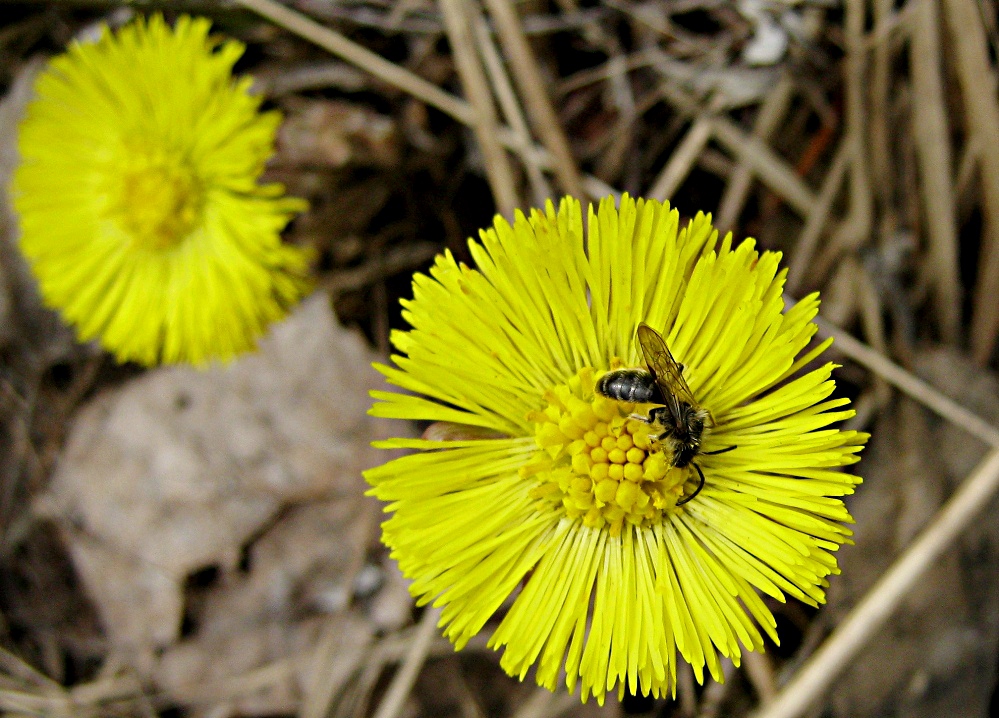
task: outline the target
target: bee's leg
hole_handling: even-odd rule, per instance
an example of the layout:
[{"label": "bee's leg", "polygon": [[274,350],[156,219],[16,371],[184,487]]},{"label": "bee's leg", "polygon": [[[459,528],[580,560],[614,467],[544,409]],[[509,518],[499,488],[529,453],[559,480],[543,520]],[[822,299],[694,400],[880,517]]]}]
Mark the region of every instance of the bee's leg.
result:
[{"label": "bee's leg", "polygon": [[726,453],[737,448],[738,447],[734,445],[723,449],[706,452],[698,452],[702,455],[717,455],[721,454]]},{"label": "bee's leg", "polygon": [[699,477],[699,483],[697,489],[689,496],[683,498],[676,503],[676,506],[680,506],[690,501],[697,496],[704,486],[705,482],[705,477],[700,467],[695,462],[691,462],[691,466],[695,468]]}]

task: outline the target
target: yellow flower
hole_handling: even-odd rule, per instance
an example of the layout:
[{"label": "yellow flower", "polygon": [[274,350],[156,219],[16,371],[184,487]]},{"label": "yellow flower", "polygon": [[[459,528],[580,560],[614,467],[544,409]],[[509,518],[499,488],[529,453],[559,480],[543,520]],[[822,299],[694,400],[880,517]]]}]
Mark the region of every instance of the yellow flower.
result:
[{"label": "yellow flower", "polygon": [[[553,690],[564,667],[568,688],[602,700],[608,690],[675,695],[677,651],[703,680],[704,668],[721,680],[719,653],[738,663],[743,649],[763,650],[761,629],[777,643],[774,618],[758,594],[822,604],[828,575],[839,572],[833,552],[852,535],[841,523],[852,521],[841,500],[861,479],[836,469],[854,462],[868,435],[827,427],[852,415],[845,399],[833,399],[832,364],[798,375],[829,343],[807,350],[819,301],[813,294],[785,311],[778,253],[756,251],[750,239],[733,248],[730,235],[720,241],[707,216],[700,214],[681,232],[677,213],[657,202],[622,198],[619,211],[609,198],[589,214],[585,236],[579,203],[571,198],[508,224],[501,219],[469,247],[478,271],[457,263],[449,253],[438,258],[429,276],[415,275],[413,300],[403,303],[411,331],[393,333],[395,367],[379,366],[390,382],[418,395],[377,391],[373,415],[401,419],[454,422],[499,433],[496,438],[440,441],[395,439],[375,445],[422,450],[365,472],[374,496],[389,502],[382,534],[420,602],[443,606],[441,625],[459,649],[495,614],[505,612],[489,643],[505,649],[500,665],[521,680],[535,664],[538,683]],[[610,367],[645,367],[634,337],[641,321],[662,333],[696,400],[713,418],[696,461],[707,479],[704,489],[687,503],[699,480],[691,466],[675,468],[669,448],[650,436],[650,426],[631,417],[649,409],[595,395],[594,384]]]},{"label": "yellow flower", "polygon": [[208,19],[182,17],[171,30],[160,16],[133,22],[114,34],[105,28],[98,42],[73,45],[40,75],[18,135],[22,161],[13,178],[14,205],[21,219],[21,246],[38,279],[43,299],[75,326],[80,340],[97,339],[120,359],[150,365],[160,362],[202,363],[213,358],[227,358],[250,349],[269,323],[284,316],[309,287],[309,254],[280,242],[280,232],[294,214],[306,208],[302,200],[282,197],[282,186],[256,184],[270,154],[280,117],[276,112],[258,113],[261,98],[248,94],[251,78],[234,79],[230,71],[245,49],[241,43],[210,38]]}]

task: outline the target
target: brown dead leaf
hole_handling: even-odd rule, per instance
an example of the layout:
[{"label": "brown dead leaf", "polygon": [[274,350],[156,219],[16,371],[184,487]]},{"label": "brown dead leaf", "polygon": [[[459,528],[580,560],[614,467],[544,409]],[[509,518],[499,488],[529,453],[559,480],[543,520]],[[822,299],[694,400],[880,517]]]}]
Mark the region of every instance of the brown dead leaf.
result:
[{"label": "brown dead leaf", "polygon": [[[333,502],[291,512],[303,525],[273,530],[274,549],[262,544],[253,552],[274,591],[284,576],[299,575],[325,556],[328,585],[312,584],[314,608],[335,585],[335,573],[352,560],[342,555],[333,560],[329,553],[337,541],[349,542],[353,551],[364,549],[368,536],[349,535],[364,486],[360,471],[385,459],[368,446],[378,433],[375,421],[367,416],[368,390],[381,385],[370,364],[373,357],[360,337],[337,326],[325,296],[315,295],[261,342],[261,351],[226,366],[208,369],[168,368],[154,371],[120,389],[100,396],[80,413],[44,503],[66,536],[85,587],[98,608],[112,643],[144,651],[176,641],[181,627],[184,583],[189,574],[211,566],[234,572],[249,540],[267,530],[287,505],[314,500]],[[325,530],[331,537],[326,541],[315,540]],[[295,540],[296,531],[309,535]]]},{"label": "brown dead leaf", "polygon": [[349,164],[394,167],[399,163],[401,147],[394,120],[389,117],[379,114],[367,107],[341,100],[308,100],[297,98],[290,105],[290,110],[278,133],[276,164],[284,164],[338,168]]}]

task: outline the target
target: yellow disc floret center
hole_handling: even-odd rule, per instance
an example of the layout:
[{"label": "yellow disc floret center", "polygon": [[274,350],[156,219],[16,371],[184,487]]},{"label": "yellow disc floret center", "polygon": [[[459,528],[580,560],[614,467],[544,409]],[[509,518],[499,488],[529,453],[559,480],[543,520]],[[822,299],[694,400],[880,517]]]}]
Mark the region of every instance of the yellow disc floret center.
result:
[{"label": "yellow disc floret center", "polygon": [[147,150],[127,152],[128,159],[117,178],[119,182],[118,191],[111,194],[115,199],[110,208],[110,214],[131,237],[135,245],[152,250],[159,250],[175,246],[187,236],[199,220],[203,204],[203,194],[200,182],[190,166],[174,153]]},{"label": "yellow disc floret center", "polygon": [[661,520],[664,513],[675,509],[687,476],[686,469],[672,468],[670,454],[650,435],[651,427],[630,415],[644,415],[649,407],[611,400],[594,392],[595,382],[602,373],[585,367],[566,383],[553,388],[544,395],[546,408],[531,413],[528,418],[534,422],[536,442],[540,450],[534,460],[521,470],[521,476],[536,483],[530,494],[546,508],[552,507],[591,528],[606,528],[615,536],[627,522],[637,526],[647,526]]}]

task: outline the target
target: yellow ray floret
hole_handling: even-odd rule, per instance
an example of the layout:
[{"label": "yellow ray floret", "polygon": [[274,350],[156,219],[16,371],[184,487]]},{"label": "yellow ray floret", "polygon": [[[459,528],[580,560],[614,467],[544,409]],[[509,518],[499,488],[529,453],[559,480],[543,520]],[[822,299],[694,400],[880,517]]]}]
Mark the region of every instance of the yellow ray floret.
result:
[{"label": "yellow ray floret", "polygon": [[233,79],[232,68],[245,49],[239,42],[211,39],[208,20],[181,17],[172,30],[160,16],[141,18],[114,33],[105,28],[97,42],[73,45],[41,72],[19,131],[20,162],[11,187],[22,230],[21,246],[38,279],[43,299],[76,328],[80,340],[97,339],[120,359],[149,365],[161,362],[202,363],[214,358],[227,358],[252,348],[268,324],[283,316],[308,288],[308,253],[280,242],[280,233],[291,217],[306,207],[301,200],[283,197],[281,186],[256,183],[272,150],[279,115],[257,112],[261,99],[248,93],[250,78]]},{"label": "yellow ray floret", "polygon": [[[819,298],[812,294],[785,311],[780,254],[757,251],[752,240],[719,239],[707,216],[699,214],[684,228],[668,205],[623,197],[617,209],[609,198],[588,213],[585,229],[580,204],[571,198],[508,224],[502,218],[468,245],[477,269],[459,264],[449,253],[439,257],[429,274],[414,277],[414,298],[403,305],[411,330],[393,333],[394,366],[377,366],[390,382],[408,393],[377,392],[373,415],[450,422],[497,431],[502,438],[456,441],[390,440],[377,445],[418,451],[366,472],[372,494],[390,503],[382,534],[420,602],[442,606],[443,632],[460,648],[506,605],[490,640],[507,672],[554,689],[563,670],[568,687],[601,701],[609,690],[672,696],[680,657],[692,665],[697,678],[721,678],[721,656],[738,664],[743,650],[763,650],[764,634],[777,643],[776,622],[759,594],[820,605],[829,576],[838,572],[834,551],[850,540],[850,516],[841,500],[862,480],[841,468],[854,462],[868,435],[834,427],[853,414],[846,399],[835,398],[831,363],[801,373],[829,344],[811,345]],[[671,446],[645,418],[650,407],[613,400],[594,391],[605,371],[645,365],[634,335],[643,321],[662,334],[696,400],[712,417],[695,460],[705,476],[705,488],[687,503],[697,479],[690,465],[675,466]]]}]

